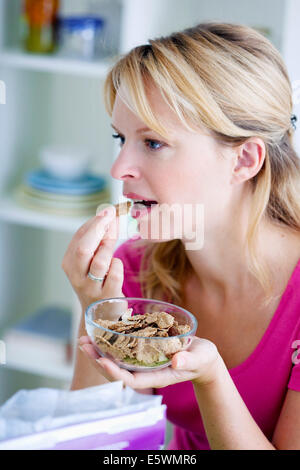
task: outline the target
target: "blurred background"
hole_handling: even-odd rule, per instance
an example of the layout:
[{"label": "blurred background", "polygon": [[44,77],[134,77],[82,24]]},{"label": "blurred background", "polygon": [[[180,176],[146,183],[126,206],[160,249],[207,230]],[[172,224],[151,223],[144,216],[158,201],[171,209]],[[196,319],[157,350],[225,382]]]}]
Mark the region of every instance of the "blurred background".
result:
[{"label": "blurred background", "polygon": [[[94,214],[97,206],[103,202],[117,202],[121,198],[122,186],[110,179],[109,172],[117,151],[111,135],[110,120],[105,111],[102,94],[103,81],[108,70],[118,55],[153,37],[209,20],[243,23],[257,29],[269,38],[282,53],[287,65],[294,88],[294,112],[298,114],[300,87],[300,66],[297,22],[300,17],[300,1],[293,0],[150,0],[0,0],[0,260],[0,405],[20,388],[52,387],[69,388],[72,372],[73,348],[80,311],[78,302],[61,267],[62,258],[75,231]],[[299,129],[295,135],[295,145],[300,150]]]}]

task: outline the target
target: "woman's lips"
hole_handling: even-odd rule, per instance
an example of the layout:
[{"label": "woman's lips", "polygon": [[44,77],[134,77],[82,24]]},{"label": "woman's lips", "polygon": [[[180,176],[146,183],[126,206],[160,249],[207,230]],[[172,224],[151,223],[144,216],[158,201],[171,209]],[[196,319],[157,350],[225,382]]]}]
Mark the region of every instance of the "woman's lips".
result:
[{"label": "woman's lips", "polygon": [[132,217],[136,219],[141,217],[147,214],[151,211],[153,207],[157,205],[158,204],[151,204],[151,206],[145,206],[144,204],[138,203],[134,203],[131,208],[130,214],[131,216]]},{"label": "woman's lips", "polygon": [[147,198],[146,198],[143,196],[139,195],[135,193],[125,193],[124,191],[123,196],[129,199],[135,200],[137,201],[141,201],[146,200],[150,201],[153,199]]}]

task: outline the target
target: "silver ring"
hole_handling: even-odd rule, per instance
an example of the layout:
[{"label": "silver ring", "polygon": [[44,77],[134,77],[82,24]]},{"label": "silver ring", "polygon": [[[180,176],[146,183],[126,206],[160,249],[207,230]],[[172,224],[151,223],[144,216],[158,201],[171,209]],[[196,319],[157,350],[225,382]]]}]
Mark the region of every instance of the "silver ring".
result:
[{"label": "silver ring", "polygon": [[89,271],[88,276],[91,280],[96,281],[102,282],[103,281],[105,277],[101,277],[101,278],[95,276],[91,273]]}]

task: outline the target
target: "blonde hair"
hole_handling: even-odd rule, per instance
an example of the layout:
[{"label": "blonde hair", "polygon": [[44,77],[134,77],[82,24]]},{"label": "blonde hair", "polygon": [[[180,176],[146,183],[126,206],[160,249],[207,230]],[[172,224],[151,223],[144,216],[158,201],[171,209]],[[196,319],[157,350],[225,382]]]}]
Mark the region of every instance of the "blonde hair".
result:
[{"label": "blonde hair", "polygon": [[[147,44],[136,47],[117,61],[108,75],[105,84],[105,99],[107,111],[111,116],[117,92],[123,93],[122,98],[130,108],[151,128],[166,138],[167,132],[159,116],[153,114],[147,95],[147,83],[149,79],[161,92],[164,99],[187,129],[205,127],[220,144],[227,146],[240,145],[253,136],[262,138],[266,147],[265,161],[259,173],[251,180],[253,195],[247,238],[249,253],[249,269],[264,289],[266,297],[270,299],[271,287],[268,269],[256,252],[256,243],[259,226],[264,217],[273,223],[283,225],[300,233],[300,161],[293,147],[291,118],[292,110],[292,89],[286,68],[280,54],[268,39],[253,29],[242,25],[222,23],[203,23],[191,28],[152,40]],[[164,298],[180,305],[182,301],[182,287],[187,273],[191,267],[181,240],[156,243],[141,240],[136,246],[144,246],[144,252],[139,279],[144,297],[150,298]]]}]

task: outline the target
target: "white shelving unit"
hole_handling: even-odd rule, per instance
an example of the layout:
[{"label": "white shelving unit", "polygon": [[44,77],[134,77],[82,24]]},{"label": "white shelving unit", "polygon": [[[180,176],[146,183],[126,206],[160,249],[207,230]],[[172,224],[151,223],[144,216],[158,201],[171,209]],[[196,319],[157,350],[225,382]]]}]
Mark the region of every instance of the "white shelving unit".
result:
[{"label": "white shelving unit", "polygon": [[49,360],[46,364],[45,361],[40,361],[38,357],[39,356],[29,357],[28,356],[24,357],[15,355],[13,351],[8,352],[7,367],[16,371],[21,371],[45,377],[68,382],[71,382],[73,369],[72,365],[68,364],[64,364],[58,363],[54,361]]},{"label": "white shelving unit", "polygon": [[[109,58],[102,61],[90,62],[67,60],[54,56],[31,55],[23,52],[17,42],[17,31],[21,0],[0,0],[0,79],[5,81],[7,92],[6,105],[0,105],[0,127],[1,157],[0,184],[0,248],[1,252],[0,281],[1,308],[0,313],[0,329],[10,320],[31,312],[41,305],[55,301],[70,306],[74,314],[74,335],[80,313],[78,303],[68,282],[60,267],[62,258],[73,233],[86,221],[88,217],[58,217],[21,208],[11,196],[11,191],[20,181],[24,172],[38,163],[37,154],[40,146],[50,143],[69,143],[90,145],[95,155],[93,169],[108,175],[116,152],[111,139],[111,131],[101,95],[102,82],[115,58]],[[237,0],[184,0],[119,0],[121,4],[120,43],[119,52],[124,53],[135,45],[147,42],[148,38],[162,35],[205,21],[212,20],[243,23],[254,27],[269,28],[272,42],[284,53],[292,81],[300,78],[300,69],[295,40],[300,7],[298,0],[256,0],[248,3]],[[68,381],[71,376],[71,368],[50,363],[33,365],[25,362],[20,358],[8,358],[8,367]],[[112,182],[112,203],[122,196],[122,183]],[[23,385],[15,383],[6,393]],[[0,383],[6,370],[0,368]],[[77,0],[83,4],[86,0]]]},{"label": "white shelving unit", "polygon": [[40,228],[74,234],[78,229],[82,225],[88,220],[89,216],[79,217],[63,217],[55,215],[47,214],[25,208],[17,204],[11,196],[3,196],[0,202],[0,220],[10,223],[24,225],[24,226]]},{"label": "white shelving unit", "polygon": [[60,57],[46,57],[42,55],[36,55],[28,54],[17,49],[9,49],[0,56],[0,66],[32,70],[32,71],[68,74],[76,76],[103,78],[107,73],[112,62],[111,60],[105,60],[93,63],[80,61],[80,60],[65,59]]}]

